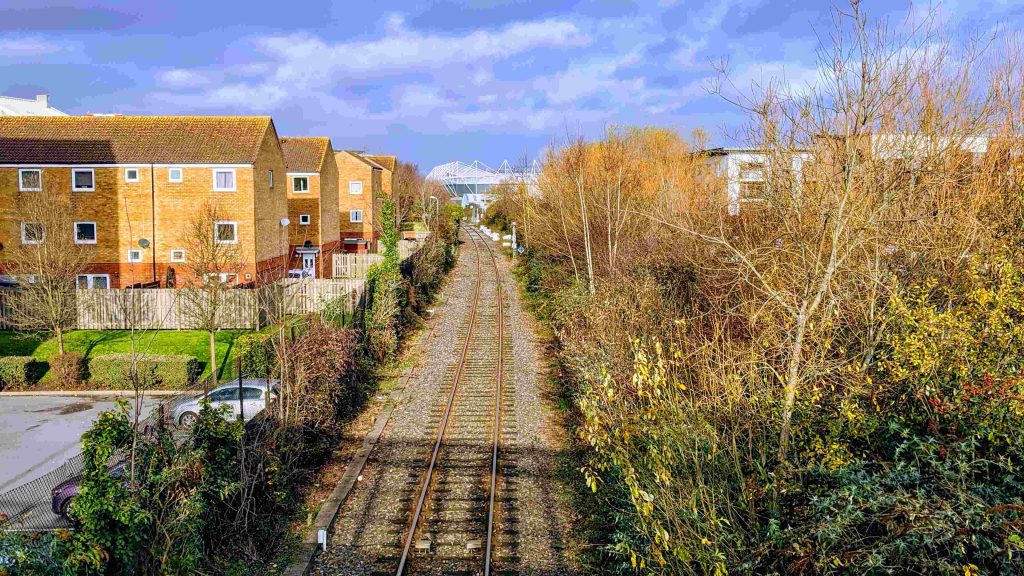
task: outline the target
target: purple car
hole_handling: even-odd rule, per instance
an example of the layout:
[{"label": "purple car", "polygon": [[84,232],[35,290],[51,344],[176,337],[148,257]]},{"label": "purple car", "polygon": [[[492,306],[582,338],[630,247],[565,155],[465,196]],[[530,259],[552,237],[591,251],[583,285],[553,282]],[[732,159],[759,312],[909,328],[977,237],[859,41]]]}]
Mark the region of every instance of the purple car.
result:
[{"label": "purple car", "polygon": [[[51,490],[51,508],[53,513],[64,518],[70,519],[69,510],[74,498],[79,494],[79,484],[82,480],[82,476],[76,476],[57,485]],[[117,478],[124,476],[126,472],[124,463],[119,463],[110,468],[111,476]]]}]

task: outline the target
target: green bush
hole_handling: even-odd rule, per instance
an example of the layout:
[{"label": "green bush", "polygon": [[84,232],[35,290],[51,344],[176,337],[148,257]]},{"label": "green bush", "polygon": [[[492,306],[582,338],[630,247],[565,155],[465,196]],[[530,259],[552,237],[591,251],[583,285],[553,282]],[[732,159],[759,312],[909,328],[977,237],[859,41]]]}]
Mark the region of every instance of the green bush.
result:
[{"label": "green bush", "polygon": [[256,332],[242,335],[236,339],[235,344],[238,350],[237,354],[241,361],[241,368],[243,376],[267,378],[275,368],[276,363],[273,342],[273,335],[269,333],[262,333]]},{"label": "green bush", "polygon": [[[170,389],[180,389],[192,387],[201,371],[197,359],[191,356],[181,355],[139,355],[137,364],[140,383],[146,387]],[[111,389],[131,389],[131,354],[109,354],[95,357],[89,363],[90,383],[97,387]]]},{"label": "green bush", "polygon": [[0,389],[7,388],[16,388],[23,387],[30,383],[32,365],[35,361],[33,357],[29,356],[7,356],[5,357],[0,357]]}]

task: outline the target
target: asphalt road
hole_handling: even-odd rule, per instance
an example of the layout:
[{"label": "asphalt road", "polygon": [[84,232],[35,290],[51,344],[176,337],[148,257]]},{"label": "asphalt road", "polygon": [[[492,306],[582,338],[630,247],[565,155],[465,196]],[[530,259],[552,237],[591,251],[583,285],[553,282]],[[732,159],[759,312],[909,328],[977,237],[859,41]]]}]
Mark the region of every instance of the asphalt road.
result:
[{"label": "asphalt road", "polygon": [[[0,396],[0,496],[52,472],[59,476],[58,470],[72,457],[80,452],[82,435],[102,411],[113,409],[115,403],[113,398],[58,396]],[[31,524],[40,526],[58,519],[49,511],[48,492],[52,486],[38,486],[17,497],[20,502],[24,498],[31,499]],[[147,398],[143,407],[143,415],[148,414],[157,401]],[[8,508],[11,502],[0,502],[0,508]],[[26,510],[20,503],[18,509]]]}]

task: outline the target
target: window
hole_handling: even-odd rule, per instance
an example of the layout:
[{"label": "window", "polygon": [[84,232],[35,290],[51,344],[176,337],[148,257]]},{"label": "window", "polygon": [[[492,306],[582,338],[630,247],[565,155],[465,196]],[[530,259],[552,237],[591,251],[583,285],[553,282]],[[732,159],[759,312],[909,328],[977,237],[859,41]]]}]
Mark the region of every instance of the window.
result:
[{"label": "window", "polygon": [[175,183],[179,183],[183,181],[183,172],[182,168],[178,167],[173,167],[168,169],[168,182]]},{"label": "window", "polygon": [[236,191],[235,180],[235,169],[213,169],[213,191]]},{"label": "window", "polygon": [[139,170],[136,168],[126,168],[124,173],[126,182],[139,182]]},{"label": "window", "polygon": [[274,183],[274,175],[273,170],[269,170],[268,173],[268,179],[269,187],[273,189]]},{"label": "window", "polygon": [[214,225],[215,241],[219,243],[237,243],[237,223],[229,221],[217,221]]},{"label": "window", "polygon": [[310,224],[310,215],[308,214],[301,214],[299,217],[299,224],[302,225],[306,225]]},{"label": "window", "polygon": [[19,191],[41,191],[41,169],[19,169]]},{"label": "window", "polygon": [[360,181],[349,181],[349,193],[353,195],[358,195],[362,194],[363,190],[363,183]]},{"label": "window", "polygon": [[765,166],[763,162],[742,162],[739,166],[739,194],[740,200],[748,201],[757,200],[763,200],[767,189],[765,178]]},{"label": "window", "polygon": [[350,223],[361,223],[363,220],[363,210],[350,210]]},{"label": "window", "polygon": [[262,396],[263,390],[258,388],[250,387],[242,387],[242,396],[243,400],[259,400]]},{"label": "window", "polygon": [[181,263],[185,262],[185,251],[180,249],[176,250],[170,250],[170,261],[176,263]]},{"label": "window", "polygon": [[74,222],[75,242],[77,244],[96,244],[97,238],[97,230],[95,222]]},{"label": "window", "polygon": [[218,402],[231,401],[237,401],[239,397],[237,387],[229,387],[231,388],[226,388],[210,393],[208,397],[210,401]]},{"label": "window", "polygon": [[95,191],[94,180],[94,173],[93,169],[72,169],[72,185],[73,191]]},{"label": "window", "polygon": [[233,273],[210,273],[205,275],[205,282],[207,283],[214,282],[225,283],[225,284],[233,282],[237,276]]},{"label": "window", "polygon": [[138,249],[128,249],[128,262],[142,262],[142,251]]},{"label": "window", "polygon": [[309,190],[309,186],[308,177],[293,177],[293,192],[306,192]]},{"label": "window", "polygon": [[77,287],[80,289],[105,289],[109,288],[109,275],[103,274],[83,274],[77,276]]},{"label": "window", "polygon": [[24,222],[21,224],[22,244],[39,244],[43,242],[45,238],[45,232],[42,224],[37,222]]}]

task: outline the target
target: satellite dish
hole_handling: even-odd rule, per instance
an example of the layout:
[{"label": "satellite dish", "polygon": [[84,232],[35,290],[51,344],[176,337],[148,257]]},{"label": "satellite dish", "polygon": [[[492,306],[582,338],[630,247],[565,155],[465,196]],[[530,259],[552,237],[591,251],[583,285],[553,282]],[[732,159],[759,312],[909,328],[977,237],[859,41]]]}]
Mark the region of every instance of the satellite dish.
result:
[{"label": "satellite dish", "polygon": [[150,244],[149,240],[145,238],[141,238],[139,241],[139,246],[144,249],[149,248]]},{"label": "satellite dish", "polygon": [[283,217],[280,222],[282,227],[285,227],[289,226],[290,222],[289,218],[285,217]]}]

